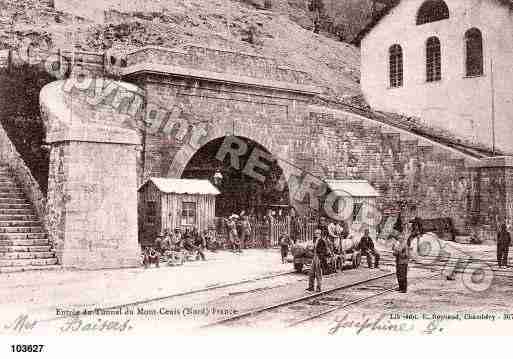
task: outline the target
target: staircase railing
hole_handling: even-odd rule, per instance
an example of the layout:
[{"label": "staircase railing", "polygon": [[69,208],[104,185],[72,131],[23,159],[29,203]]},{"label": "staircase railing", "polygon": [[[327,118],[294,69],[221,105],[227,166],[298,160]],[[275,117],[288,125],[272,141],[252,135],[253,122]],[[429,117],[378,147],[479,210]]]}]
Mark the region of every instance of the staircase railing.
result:
[{"label": "staircase railing", "polygon": [[46,232],[47,228],[45,221],[46,207],[46,199],[41,190],[37,182],[32,175],[29,169],[11,141],[2,125],[0,123],[0,161],[8,165],[13,172],[18,183],[22,186],[22,190],[34,207],[37,215],[41,221]]}]

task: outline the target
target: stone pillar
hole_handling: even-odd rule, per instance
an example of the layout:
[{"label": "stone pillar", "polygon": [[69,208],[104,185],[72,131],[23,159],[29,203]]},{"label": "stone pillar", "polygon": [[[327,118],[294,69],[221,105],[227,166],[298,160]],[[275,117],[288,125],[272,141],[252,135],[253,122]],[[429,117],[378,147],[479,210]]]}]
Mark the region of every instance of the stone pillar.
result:
[{"label": "stone pillar", "polygon": [[[110,102],[99,104],[87,98],[89,93],[71,90],[68,94],[63,89],[63,81],[47,85],[41,92],[40,101],[47,131],[46,140],[51,146],[47,209],[49,236],[61,264],[65,267],[91,269],[133,267],[140,265],[140,249],[138,241],[137,210],[137,157],[141,141],[136,130],[127,126],[127,116],[119,113],[119,108],[113,108]],[[122,84],[128,88],[132,85]]]}]

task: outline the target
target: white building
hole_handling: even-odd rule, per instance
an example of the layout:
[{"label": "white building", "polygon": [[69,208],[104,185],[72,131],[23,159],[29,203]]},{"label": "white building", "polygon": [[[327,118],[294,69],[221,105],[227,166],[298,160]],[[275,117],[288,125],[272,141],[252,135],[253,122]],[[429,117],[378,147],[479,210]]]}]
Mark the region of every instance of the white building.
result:
[{"label": "white building", "polygon": [[376,17],[373,22],[356,38],[361,46],[361,84],[364,97],[372,108],[383,111],[394,112],[417,117],[431,126],[446,129],[459,137],[471,140],[513,154],[513,0],[403,0],[396,1]]}]

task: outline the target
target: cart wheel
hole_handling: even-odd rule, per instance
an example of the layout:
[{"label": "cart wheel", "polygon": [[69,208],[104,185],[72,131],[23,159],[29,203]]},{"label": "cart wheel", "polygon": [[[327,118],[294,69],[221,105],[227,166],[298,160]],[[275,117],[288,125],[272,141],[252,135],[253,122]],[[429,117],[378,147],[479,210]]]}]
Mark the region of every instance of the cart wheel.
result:
[{"label": "cart wheel", "polygon": [[301,263],[294,263],[294,269],[295,269],[297,273],[302,273],[303,269],[303,264]]}]

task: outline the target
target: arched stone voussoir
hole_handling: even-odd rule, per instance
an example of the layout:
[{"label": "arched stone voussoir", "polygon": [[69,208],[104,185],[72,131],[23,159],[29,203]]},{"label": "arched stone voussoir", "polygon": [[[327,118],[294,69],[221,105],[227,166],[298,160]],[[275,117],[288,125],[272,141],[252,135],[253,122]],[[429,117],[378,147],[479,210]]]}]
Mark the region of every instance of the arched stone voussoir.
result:
[{"label": "arched stone voussoir", "polygon": [[75,141],[129,144],[139,145],[141,140],[137,130],[139,126],[144,101],[143,92],[136,86],[129,83],[102,78],[71,78],[66,80],[56,81],[46,85],[40,92],[40,101],[41,111],[46,131],[46,143],[52,143],[66,141]]}]

